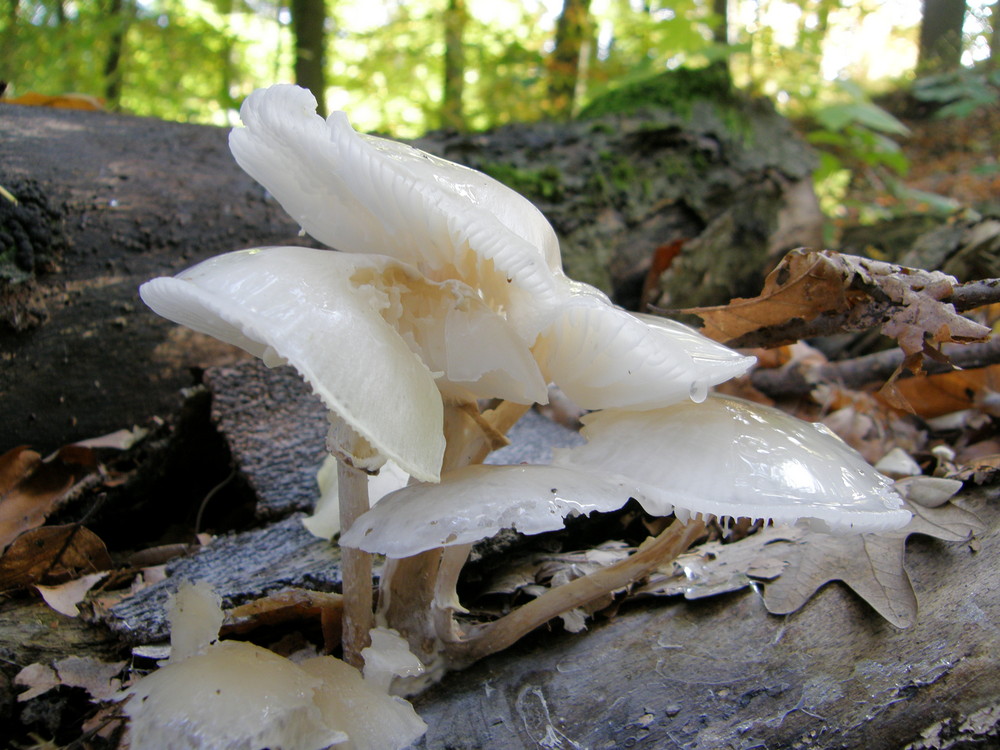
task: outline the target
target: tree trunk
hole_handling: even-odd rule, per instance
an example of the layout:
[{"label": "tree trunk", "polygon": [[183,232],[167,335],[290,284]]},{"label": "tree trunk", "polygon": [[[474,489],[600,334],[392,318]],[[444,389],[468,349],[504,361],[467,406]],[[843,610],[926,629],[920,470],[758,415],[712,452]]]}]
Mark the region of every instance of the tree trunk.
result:
[{"label": "tree trunk", "polygon": [[923,0],[923,16],[920,28],[917,69],[922,73],[937,73],[957,70],[961,65],[961,57],[963,49],[962,32],[966,8],[966,0]]},{"label": "tree trunk", "polygon": [[992,70],[997,68],[1000,60],[1000,0],[996,0],[992,5],[990,9],[990,27],[989,48],[988,67]]},{"label": "tree trunk", "polygon": [[463,104],[465,65],[464,42],[464,32],[468,16],[465,0],[449,0],[444,17],[445,44],[443,94],[441,110],[441,127],[462,131],[466,129]]},{"label": "tree trunk", "polygon": [[122,87],[122,72],[121,65],[124,53],[124,46],[128,25],[128,13],[127,0],[110,0],[108,10],[109,16],[116,21],[114,28],[109,39],[109,47],[104,69],[105,81],[105,102],[108,109],[115,111],[119,109]]},{"label": "tree trunk", "polygon": [[729,46],[729,25],[728,0],[712,0],[713,23],[711,28],[713,40],[719,48],[719,58],[713,61],[712,65],[724,73],[727,78],[730,76],[729,59],[728,51],[724,50]]},{"label": "tree trunk", "polygon": [[585,62],[589,54],[590,38],[589,0],[564,0],[563,9],[557,22],[555,45],[549,68],[548,111],[556,119],[569,119],[573,114],[579,102],[582,86],[584,82]]},{"label": "tree trunk", "polygon": [[317,111],[322,115],[326,115],[325,91],[326,87],[325,66],[325,33],[326,13],[325,0],[292,0],[291,9],[293,35],[295,40],[295,79],[298,84],[310,90],[316,98],[318,104]]}]

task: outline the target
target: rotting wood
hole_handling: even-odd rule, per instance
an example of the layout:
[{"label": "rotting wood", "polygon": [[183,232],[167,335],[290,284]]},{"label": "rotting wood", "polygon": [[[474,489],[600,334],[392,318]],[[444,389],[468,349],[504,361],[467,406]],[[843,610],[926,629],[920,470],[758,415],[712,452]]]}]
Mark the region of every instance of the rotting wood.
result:
[{"label": "rotting wood", "polygon": [[[450,676],[415,702],[429,729],[419,748],[518,750],[540,746],[567,748],[656,747],[947,748],[967,718],[994,715],[994,722],[980,721],[978,734],[962,737],[990,744],[1000,739],[996,708],[1000,703],[1000,674],[995,668],[995,650],[1000,634],[1000,592],[990,583],[1000,562],[1000,510],[995,489],[970,492],[961,502],[989,523],[978,553],[966,546],[914,537],[909,545],[906,563],[918,592],[921,613],[915,627],[903,631],[888,625],[841,585],[829,584],[798,613],[785,617],[770,615],[754,590],[692,602],[675,601],[664,606],[631,605],[579,635],[540,632],[504,652]],[[924,731],[940,733],[939,741],[921,744]]]}]

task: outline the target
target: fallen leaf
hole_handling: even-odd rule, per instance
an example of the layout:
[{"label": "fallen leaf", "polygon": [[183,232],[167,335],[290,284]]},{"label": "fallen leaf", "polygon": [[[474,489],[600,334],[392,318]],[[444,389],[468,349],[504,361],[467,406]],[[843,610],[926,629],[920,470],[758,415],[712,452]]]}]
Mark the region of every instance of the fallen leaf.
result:
[{"label": "fallen leaf", "polygon": [[2,100],[2,103],[26,106],[38,106],[55,108],[94,111],[103,111],[104,107],[101,99],[85,94],[71,93],[56,95],[47,95],[34,92],[28,92],[20,96]]},{"label": "fallen leaf", "polygon": [[688,600],[698,599],[739,590],[748,586],[755,580],[771,580],[781,575],[789,563],[779,554],[775,554],[772,550],[776,542],[793,542],[806,536],[808,532],[799,527],[780,525],[762,529],[756,533],[732,543],[710,542],[702,545],[692,552],[681,555],[674,560],[669,568],[655,572],[634,594],[659,596],[682,595]]},{"label": "fallen leaf", "polygon": [[67,446],[43,461],[37,453],[25,447],[14,448],[0,457],[0,549],[6,547],[22,532],[40,526],[63,498],[77,483],[97,470],[98,465],[92,450],[83,447]]},{"label": "fallen leaf", "polygon": [[903,565],[906,540],[910,534],[924,534],[948,541],[965,541],[970,535],[984,530],[984,526],[975,515],[952,504],[936,508],[928,508],[907,502],[906,507],[915,515],[910,523],[900,531],[852,536],[833,536],[811,532],[799,540],[779,547],[789,566],[778,579],[766,585],[764,599],[767,609],[774,614],[789,614],[803,606],[820,587],[831,581],[842,581],[868,602],[877,612],[896,627],[907,628],[914,624],[917,612],[917,599],[910,579]]},{"label": "fallen leaf", "polygon": [[55,586],[35,585],[37,589],[47,604],[53,609],[69,617],[75,617],[79,616],[78,604],[83,600],[88,592],[99,582],[108,576],[107,572],[98,572]]},{"label": "fallen leaf", "polygon": [[221,635],[243,634],[263,626],[274,625],[292,620],[319,619],[327,652],[331,651],[340,644],[343,610],[342,595],[298,588],[286,588],[247,603],[226,612],[225,624],[220,631]]},{"label": "fallen leaf", "polygon": [[82,688],[87,691],[93,701],[98,702],[111,701],[121,689],[121,682],[117,677],[127,663],[123,661],[108,663],[89,657],[70,656],[55,662],[50,666],[39,663],[29,665],[21,670],[14,678],[15,685],[29,688],[17,697],[18,702],[25,702],[41,695],[56,687],[63,686]]},{"label": "fallen leaf", "polygon": [[929,375],[923,377],[900,379],[894,382],[894,389],[906,402],[913,413],[927,419],[975,407],[988,412],[997,410],[992,402],[1000,390],[1000,364],[986,367]]},{"label": "fallen leaf", "polygon": [[126,661],[105,662],[89,657],[70,656],[57,661],[53,665],[62,683],[66,686],[84,688],[95,702],[111,701],[121,689],[121,681],[117,677],[126,665]]},{"label": "fallen leaf", "polygon": [[933,345],[951,341],[984,341],[989,334],[989,329],[958,314],[952,305],[941,301],[951,295],[958,280],[937,271],[925,271],[833,252],[796,250],[786,255],[766,279],[762,292],[757,298],[739,298],[724,306],[694,308],[684,311],[699,315],[705,322],[704,333],[711,338],[735,346],[752,346],[749,335],[768,330],[769,344],[785,343],[809,336],[881,327],[883,334],[897,339],[901,348],[918,362],[927,342]]},{"label": "fallen leaf", "polygon": [[0,559],[0,592],[38,583],[48,584],[61,583],[81,573],[88,574],[111,568],[112,562],[103,541],[95,534],[84,527],[76,525],[44,527],[25,532],[16,538]]},{"label": "fallen leaf", "polygon": [[952,477],[964,481],[972,480],[977,486],[994,482],[1000,477],[1000,453],[973,459],[965,463]]},{"label": "fallen leaf", "polygon": [[34,663],[22,668],[14,678],[14,684],[19,686],[28,688],[25,692],[18,694],[17,702],[25,702],[45,693],[61,684],[55,670],[45,664]]}]

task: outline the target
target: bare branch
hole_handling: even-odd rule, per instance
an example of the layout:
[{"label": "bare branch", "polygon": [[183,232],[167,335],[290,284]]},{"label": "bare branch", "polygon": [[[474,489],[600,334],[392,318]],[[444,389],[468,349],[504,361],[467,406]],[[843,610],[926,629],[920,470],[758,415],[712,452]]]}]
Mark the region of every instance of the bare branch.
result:
[{"label": "bare branch", "polygon": [[[759,369],[751,373],[751,382],[758,389],[771,397],[801,395],[808,394],[818,382],[833,382],[848,388],[858,388],[867,384],[887,381],[903,364],[905,356],[900,348],[889,350],[848,360],[817,366],[796,366],[787,368]],[[957,368],[968,369],[1000,363],[1000,337],[995,337],[983,344],[946,344],[941,349],[953,366],[924,357],[923,367],[928,374],[944,373]],[[911,373],[904,371],[898,377],[909,377]]]}]

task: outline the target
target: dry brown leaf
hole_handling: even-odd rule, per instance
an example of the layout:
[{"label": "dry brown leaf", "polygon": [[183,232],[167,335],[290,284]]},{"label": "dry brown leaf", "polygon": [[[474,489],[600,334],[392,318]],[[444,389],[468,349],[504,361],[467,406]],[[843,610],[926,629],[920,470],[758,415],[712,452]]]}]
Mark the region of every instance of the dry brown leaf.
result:
[{"label": "dry brown leaf", "polygon": [[80,574],[89,574],[110,568],[112,563],[103,541],[95,534],[84,527],[76,525],[44,527],[25,532],[16,538],[0,559],[0,592],[38,583],[47,584],[60,583],[73,578]]},{"label": "dry brown leaf", "polygon": [[97,470],[98,465],[94,454],[90,449],[76,446],[66,446],[45,461],[36,453],[25,447],[15,448],[0,457],[0,549],[6,547],[22,532],[40,526],[68,491],[82,479]]},{"label": "dry brown leaf", "polygon": [[834,333],[840,330],[865,330],[880,326],[883,333],[897,339],[905,354],[916,356],[924,351],[926,341],[933,345],[951,341],[983,341],[989,334],[989,329],[958,314],[952,305],[941,301],[951,295],[957,280],[940,272],[930,272],[833,252],[796,250],[789,253],[767,277],[761,295],[750,299],[736,299],[726,306],[695,308],[686,311],[699,315],[705,322],[704,333],[714,339],[733,345],[749,345],[739,339],[766,329],[772,332],[776,344],[814,335]]},{"label": "dry brown leaf", "polygon": [[1000,479],[1000,454],[993,454],[970,459],[961,466],[955,474],[948,476],[965,481],[972,481],[978,485],[993,483]]},{"label": "dry brown leaf", "polygon": [[931,509],[907,502],[906,507],[915,515],[907,526],[896,532],[850,536],[833,536],[812,532],[794,543],[773,545],[773,551],[784,556],[789,566],[778,579],[767,584],[764,599],[767,609],[774,614],[789,614],[803,606],[819,588],[831,581],[842,581],[868,602],[877,612],[895,626],[905,628],[915,623],[917,611],[917,599],[903,562],[906,540],[910,534],[924,534],[948,541],[963,541],[985,528],[976,516],[952,504]]},{"label": "dry brown leaf", "polygon": [[343,610],[343,600],[341,595],[297,588],[287,588],[267,595],[227,611],[225,623],[220,631],[221,635],[243,634],[260,627],[289,621],[318,618],[322,629],[325,649],[329,652],[340,644]]},{"label": "dry brown leaf", "polygon": [[987,402],[988,397],[1000,392],[1000,365],[992,365],[987,367],[895,380],[892,387],[905,401],[912,412],[927,419],[975,407],[997,408]]}]

